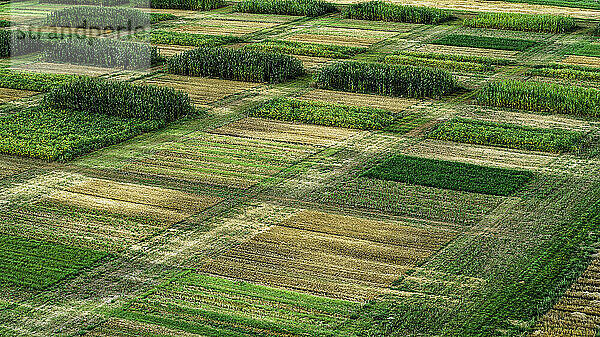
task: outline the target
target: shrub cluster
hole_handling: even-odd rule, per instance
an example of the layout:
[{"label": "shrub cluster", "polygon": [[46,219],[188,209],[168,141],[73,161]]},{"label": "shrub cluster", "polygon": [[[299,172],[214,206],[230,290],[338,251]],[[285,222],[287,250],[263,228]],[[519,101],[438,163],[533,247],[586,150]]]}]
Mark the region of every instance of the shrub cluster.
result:
[{"label": "shrub cluster", "polygon": [[258,50],[268,52],[277,52],[296,55],[300,55],[317,57],[336,58],[349,58],[360,53],[365,52],[368,48],[358,47],[352,47],[342,46],[300,42],[280,40],[268,40],[248,45],[243,48],[247,49]]},{"label": "shrub cluster", "polygon": [[565,33],[571,31],[577,27],[574,19],[569,17],[549,15],[538,15],[511,13],[483,13],[478,15],[474,18],[465,20],[462,24],[468,27],[481,28],[487,28],[508,30],[541,32],[554,33]]},{"label": "shrub cluster", "polygon": [[490,37],[471,35],[451,34],[431,42],[434,44],[455,46],[466,47],[483,48],[516,51],[523,51],[535,46],[538,42],[531,40],[516,39],[508,38]]},{"label": "shrub cluster", "polygon": [[187,94],[175,90],[171,88],[146,85],[136,85],[126,82],[112,81],[90,78],[81,78],[65,84],[50,91],[44,98],[44,104],[55,109],[63,109],[86,112],[92,114],[99,114],[110,115],[125,118],[134,118],[146,120],[155,120],[165,124],[186,115],[191,115],[196,111]]},{"label": "shrub cluster", "polygon": [[129,69],[145,68],[158,62],[160,58],[156,47],[141,43],[121,41],[112,39],[98,39],[72,39],[60,41],[55,41],[44,46],[44,58],[49,61],[53,62],[82,64],[103,67]]},{"label": "shrub cluster", "polygon": [[332,4],[322,0],[242,0],[236,4],[235,11],[248,13],[265,14],[275,14],[284,15],[303,16],[316,17],[330,13],[337,12],[337,8]]},{"label": "shrub cluster", "polygon": [[461,118],[457,118],[440,125],[428,135],[429,138],[441,140],[452,141],[473,144],[494,146],[515,149],[560,153],[565,152],[571,152],[579,150],[585,139],[585,135],[580,132],[568,130],[535,128],[513,124],[501,123]]},{"label": "shrub cluster", "polygon": [[408,66],[402,66],[374,63],[347,61],[322,68],[315,77],[317,87],[321,88],[361,93],[370,93],[382,95],[404,97],[439,97],[453,92],[458,88],[455,79],[449,72],[437,69]]},{"label": "shrub cluster", "polygon": [[50,26],[80,28],[86,28],[108,30],[125,30],[132,31],[149,26],[151,22],[150,15],[139,10],[127,8],[95,7],[86,6],[72,7],[52,12],[46,17],[46,24]]},{"label": "shrub cluster", "polygon": [[280,83],[297,77],[305,73],[302,63],[297,59],[290,56],[278,53],[271,53],[249,50],[237,50],[218,47],[202,47],[173,56],[168,59],[167,71],[174,74],[192,76],[215,77],[225,79],[254,82]]},{"label": "shrub cluster", "polygon": [[223,0],[133,0],[134,6],[139,7],[145,7],[165,9],[197,10],[203,11],[210,10],[222,7],[226,5],[226,2]]},{"label": "shrub cluster", "polygon": [[401,5],[397,5],[380,1],[370,1],[368,2],[356,3],[349,6],[343,10],[342,17],[352,19],[379,21],[387,21],[426,24],[437,24],[449,20],[451,16],[450,12],[441,9],[424,7]]},{"label": "shrub cluster", "polygon": [[529,81],[530,82],[522,82],[514,80],[507,80],[487,84],[477,95],[477,100],[480,104],[492,106],[502,107],[541,112],[572,115],[586,117],[600,117],[600,90],[587,88]]},{"label": "shrub cluster", "polygon": [[534,178],[532,172],[488,167],[470,164],[401,155],[397,155],[390,158],[380,165],[367,170],[362,176],[383,180],[389,180],[418,185],[447,189],[503,196],[511,196]]},{"label": "shrub cluster", "polygon": [[391,112],[379,109],[359,107],[352,107],[343,105],[284,98],[278,98],[250,110],[248,116],[269,118],[287,121],[295,121],[312,124],[339,127],[367,130],[380,130],[385,128],[394,122],[394,116]]}]

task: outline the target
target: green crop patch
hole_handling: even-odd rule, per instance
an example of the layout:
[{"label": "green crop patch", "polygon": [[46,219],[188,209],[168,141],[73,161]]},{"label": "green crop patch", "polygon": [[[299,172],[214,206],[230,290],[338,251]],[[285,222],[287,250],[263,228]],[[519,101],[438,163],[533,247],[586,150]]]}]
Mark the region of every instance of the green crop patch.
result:
[{"label": "green crop patch", "polygon": [[0,153],[31,157],[51,161],[65,161],[106,146],[118,143],[148,131],[155,130],[161,127],[161,122],[154,120],[147,120],[126,118],[106,115],[42,108],[35,108],[0,117]]},{"label": "green crop patch", "polygon": [[225,6],[226,2],[223,0],[186,0],[182,1],[172,0],[132,0],[131,2],[137,7],[145,7],[165,9],[195,10],[205,11],[219,8]]},{"label": "green crop patch", "polygon": [[304,16],[315,17],[338,11],[334,4],[320,0],[244,0],[237,3],[234,8],[235,11],[246,13],[265,14],[274,14],[285,15]]},{"label": "green crop patch", "polygon": [[401,155],[397,155],[388,159],[380,165],[374,167],[364,172],[361,176],[375,179],[401,182],[409,184],[426,186],[461,191],[503,196],[509,196],[520,190],[523,186],[532,180],[534,176],[531,172],[488,167],[463,163],[446,161]]},{"label": "green crop patch", "polygon": [[600,9],[600,4],[595,0],[503,0],[507,2],[518,3],[524,3],[540,5],[555,6],[559,6],[577,8]]},{"label": "green crop patch", "polygon": [[47,243],[28,239],[0,234],[0,286],[12,286],[35,290],[42,290],[78,273],[84,269],[92,266],[108,254],[87,249],[69,247],[64,245]]},{"label": "green crop patch", "polygon": [[154,324],[176,331],[212,336],[350,336],[355,335],[342,325],[360,308],[359,304],[347,301],[330,299],[289,291],[192,273],[187,273],[135,300],[116,312],[114,316],[125,319]]},{"label": "green crop patch", "polygon": [[502,81],[489,83],[481,90],[477,96],[478,103],[484,105],[511,108],[545,113],[564,114],[583,117],[600,117],[600,90],[590,88],[586,88],[531,81],[525,82],[513,80]]},{"label": "green crop patch", "polygon": [[583,56],[596,57],[600,57],[600,43],[584,43],[586,44],[579,45],[567,52],[567,54],[574,55]]},{"label": "green crop patch", "polygon": [[407,65],[428,67],[448,70],[453,71],[482,72],[494,71],[494,67],[490,65],[481,63],[457,61],[449,59],[442,59],[427,57],[414,56],[401,53],[385,56],[383,61],[387,63],[402,65]]},{"label": "green crop patch", "polygon": [[540,32],[553,33],[565,33],[571,31],[577,27],[574,19],[569,17],[550,15],[536,15],[512,13],[482,13],[471,19],[467,19],[463,23],[464,26],[476,28],[487,28],[507,30]]},{"label": "green crop patch", "polygon": [[40,0],[40,3],[54,4],[73,5],[85,5],[106,6],[115,6],[127,4],[129,3],[129,0]]},{"label": "green crop patch", "polygon": [[439,97],[454,92],[457,88],[456,81],[450,73],[444,70],[407,66],[347,61],[322,68],[315,77],[315,81],[318,88],[361,93],[366,93],[400,97]]},{"label": "green crop patch", "polygon": [[262,117],[288,121],[295,121],[312,124],[347,128],[380,130],[389,126],[394,122],[395,118],[393,113],[385,110],[372,108],[354,107],[337,104],[333,104],[321,102],[313,102],[302,100],[281,98],[272,100],[256,108],[250,110],[248,114],[255,117]]},{"label": "green crop patch", "polygon": [[484,121],[469,119],[457,118],[440,125],[432,132],[428,136],[428,138],[442,140],[482,145],[488,145],[506,148],[559,153],[576,151],[580,149],[586,138],[585,134],[575,131],[555,129],[545,129],[529,127],[519,125]]},{"label": "green crop patch", "polygon": [[343,59],[350,58],[360,53],[366,52],[367,48],[359,47],[350,47],[334,45],[328,45],[313,43],[308,43],[280,40],[267,40],[261,42],[248,45],[244,47],[245,49],[258,50],[268,52],[278,52],[295,55],[300,55],[316,57],[336,58]]},{"label": "green crop patch", "polygon": [[20,72],[8,70],[0,70],[0,87],[5,88],[24,90],[44,92],[49,91],[56,87],[78,78],[77,76],[72,75],[26,72]]},{"label": "green crop patch", "polygon": [[127,8],[97,7],[99,6],[75,6],[77,7],[66,8],[52,12],[47,16],[45,24],[49,26],[111,30],[133,30],[149,26],[151,22],[150,14],[135,9]]},{"label": "green crop patch", "polygon": [[134,37],[143,41],[148,41],[155,44],[180,45],[184,46],[205,47],[213,47],[227,44],[243,42],[244,40],[238,37],[230,36],[226,36],[210,35],[168,31],[162,30],[153,30],[149,32],[136,33]]},{"label": "green crop patch", "polygon": [[380,1],[370,1],[352,4],[344,9],[342,13],[342,17],[352,19],[399,22],[427,24],[437,24],[448,20],[452,17],[449,11],[435,8],[400,5]]},{"label": "green crop patch", "polygon": [[538,44],[538,42],[531,40],[515,39],[509,38],[489,37],[473,35],[451,34],[433,41],[432,44],[455,46],[464,47],[482,48],[515,51],[524,51]]},{"label": "green crop patch", "polygon": [[529,75],[569,80],[579,80],[600,82],[600,68],[589,67],[564,64],[552,64],[548,65],[543,65],[535,66],[527,72]]}]

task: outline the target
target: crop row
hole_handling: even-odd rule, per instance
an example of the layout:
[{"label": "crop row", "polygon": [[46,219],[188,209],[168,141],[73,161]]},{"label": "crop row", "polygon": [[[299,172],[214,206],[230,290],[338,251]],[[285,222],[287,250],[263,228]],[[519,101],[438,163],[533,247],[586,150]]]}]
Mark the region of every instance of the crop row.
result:
[{"label": "crop row", "polygon": [[519,39],[495,37],[490,37],[473,35],[451,34],[436,40],[430,43],[434,44],[454,46],[465,47],[482,48],[515,51],[524,51],[538,44],[536,41]]},{"label": "crop row", "polygon": [[538,66],[531,69],[528,72],[529,75],[572,80],[595,81],[600,81],[600,68],[592,68],[577,66],[570,66],[566,65],[562,66],[558,65],[550,65],[548,66]]},{"label": "crop row", "polygon": [[398,5],[381,1],[370,1],[352,4],[342,11],[342,17],[352,19],[400,22],[424,24],[437,24],[448,20],[452,17],[449,11],[435,8],[422,7],[402,5]]},{"label": "crop row", "polygon": [[266,40],[264,41],[248,45],[244,47],[245,49],[258,50],[268,52],[278,52],[295,55],[300,55],[317,57],[336,58],[342,59],[349,58],[358,54],[366,51],[367,48],[359,47],[351,47],[300,42],[280,40]]},{"label": "crop row", "polygon": [[424,59],[428,59],[460,62],[481,64],[491,66],[500,66],[511,65],[516,62],[511,60],[506,59],[487,57],[483,56],[450,54],[427,52],[401,51],[398,51],[393,54],[396,55],[401,55],[414,57]]},{"label": "crop row", "polygon": [[0,234],[0,284],[35,290],[42,290],[95,264],[108,254],[85,249],[76,248],[17,237],[9,236]]},{"label": "crop row", "polygon": [[577,27],[574,18],[551,15],[523,14],[513,13],[482,13],[473,18],[463,21],[464,26],[478,28],[486,28],[510,30],[539,32],[556,33],[565,33],[571,31]]},{"label": "crop row", "polygon": [[75,7],[66,8],[49,13],[44,24],[51,26],[80,28],[110,30],[125,30],[132,31],[149,26],[151,22],[151,16],[147,13],[135,9],[127,8],[97,7],[87,6],[79,6]]},{"label": "crop row", "polygon": [[451,71],[485,72],[494,70],[494,68],[490,65],[472,62],[463,62],[451,60],[444,60],[432,58],[412,56],[401,54],[392,54],[384,57],[383,61],[387,63],[402,65],[408,65],[429,67],[433,68],[450,70]]},{"label": "crop row", "polygon": [[269,53],[260,51],[227,49],[219,47],[212,48],[202,47],[173,56],[168,59],[167,72],[180,75],[212,77],[252,82],[261,82],[278,83],[304,75],[304,69],[300,61],[290,56],[277,53]]},{"label": "crop row", "polygon": [[67,5],[86,5],[107,6],[117,6],[127,4],[131,1],[129,0],[40,0],[40,3],[58,4]]},{"label": "crop row", "polygon": [[132,0],[131,2],[137,7],[145,7],[165,9],[197,10],[203,11],[210,10],[222,7],[226,5],[226,2],[223,0]]},{"label": "crop row", "polygon": [[234,10],[239,12],[263,14],[274,14],[285,15],[306,16],[315,17],[334,12],[338,10],[334,5],[322,0],[242,0],[235,5]]},{"label": "crop row", "polygon": [[34,91],[45,92],[63,84],[76,78],[78,76],[62,74],[55,74],[31,72],[20,72],[3,69],[5,70],[0,70],[0,87],[5,88]]},{"label": "crop row", "polygon": [[315,77],[316,86],[319,88],[346,91],[360,93],[370,93],[382,95],[402,97],[439,97],[453,92],[458,88],[453,76],[447,71],[436,69],[373,63],[348,61],[346,62],[338,63],[322,68]]},{"label": "crop row", "polygon": [[148,40],[154,44],[180,45],[184,46],[205,47],[211,47],[234,43],[244,42],[245,41],[241,38],[233,36],[228,36],[210,35],[190,33],[159,30],[151,30],[153,31],[134,34],[136,38],[144,41]]},{"label": "crop row", "polygon": [[504,196],[512,195],[533,179],[533,174],[526,171],[512,170],[500,168],[495,168],[463,163],[446,161],[401,155],[395,155],[382,163],[364,172],[361,176],[375,179],[395,181],[406,183],[453,190]]},{"label": "crop row", "polygon": [[600,117],[600,90],[596,89],[537,82],[532,81],[526,82],[522,82],[514,80],[507,80],[487,84],[477,95],[477,101],[481,104],[485,105],[518,109],[539,112],[560,114],[564,114],[587,117]]},{"label": "crop row", "polygon": [[571,55],[585,56],[594,57],[600,57],[600,43],[584,43],[582,44],[578,44],[567,50],[567,53]]},{"label": "crop row", "polygon": [[432,132],[427,137],[435,139],[482,145],[489,145],[507,148],[551,152],[569,152],[579,150],[585,139],[584,133],[568,130],[535,128],[511,124],[484,121],[469,119],[457,118],[440,125]]},{"label": "crop row", "polygon": [[301,122],[320,125],[351,128],[362,129],[383,129],[390,125],[394,122],[394,116],[391,112],[379,109],[358,107],[353,107],[337,104],[318,102],[314,102],[295,99],[279,98],[270,101],[256,108],[251,109],[248,113],[250,116],[271,118],[280,120]]}]

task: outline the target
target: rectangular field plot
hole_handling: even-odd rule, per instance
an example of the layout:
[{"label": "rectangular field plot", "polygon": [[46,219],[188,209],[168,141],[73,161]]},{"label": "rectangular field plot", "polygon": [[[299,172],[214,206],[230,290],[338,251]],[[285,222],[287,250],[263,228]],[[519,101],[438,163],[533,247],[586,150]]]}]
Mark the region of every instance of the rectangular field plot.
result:
[{"label": "rectangular field plot", "polygon": [[7,286],[35,290],[41,290],[77,273],[84,269],[93,265],[99,260],[107,255],[105,253],[79,248],[74,248],[59,244],[54,244],[31,240],[19,237],[8,236],[0,234],[0,289]]},{"label": "rectangular field plot", "polygon": [[123,170],[181,179],[190,182],[226,186],[245,189],[273,176],[303,158],[317,151],[320,147],[308,145],[295,144],[203,133],[192,133],[178,142],[167,143],[154,150],[129,161],[121,168]]},{"label": "rectangular field plot", "polygon": [[442,45],[426,44],[416,50],[420,52],[433,53],[452,54],[470,56],[475,56],[497,58],[512,59],[516,57],[519,52],[517,51],[501,50],[467,47]]},{"label": "rectangular field plot", "polygon": [[352,47],[367,47],[391,37],[396,36],[398,32],[378,31],[355,29],[324,27],[319,27],[306,30],[302,30],[295,34],[284,37],[283,39],[290,41],[310,43],[317,43],[321,44],[345,46]]},{"label": "rectangular field plot", "polygon": [[302,211],[266,231],[259,234],[249,241],[234,248],[223,255],[212,260],[202,267],[203,272],[279,287],[297,290],[317,295],[355,301],[362,301],[387,292],[388,287],[407,269],[421,263],[452,239],[455,234],[445,231],[418,228],[392,222],[388,223],[360,218],[310,211]]},{"label": "rectangular field plot", "polygon": [[207,19],[199,20],[193,23],[186,24],[168,29],[174,31],[199,34],[216,35],[228,35],[241,36],[257,32],[261,30],[271,28],[279,25],[279,23],[254,21],[224,20],[212,19]]},{"label": "rectangular field plot", "polygon": [[299,99],[312,100],[359,107],[366,107],[377,108],[396,112],[400,112],[417,103],[417,100],[401,98],[387,97],[374,95],[353,93],[338,91],[315,89],[316,90],[311,90],[299,97]]},{"label": "rectangular field plot", "polygon": [[596,337],[600,324],[600,259],[595,258],[587,269],[556,304],[553,308],[542,317],[531,336],[540,337],[567,336]]},{"label": "rectangular field plot", "polygon": [[190,46],[168,45],[158,44],[156,46],[162,56],[169,57],[193,49],[197,48],[195,47]]},{"label": "rectangular field plot", "polygon": [[0,88],[0,104],[1,104],[14,101],[37,94],[38,93],[30,91],[24,90],[12,89],[4,88]]},{"label": "rectangular field plot", "polygon": [[572,65],[590,67],[600,67],[600,57],[584,56],[572,55],[568,55],[566,58],[561,61],[561,63]]},{"label": "rectangular field plot", "polygon": [[218,203],[222,199],[185,193],[174,190],[81,177],[67,186],[49,188],[43,193],[48,195],[37,200],[13,207],[10,211],[0,217],[0,232],[19,235],[50,241],[67,242],[74,245],[109,251],[119,251],[156,233],[179,221]]},{"label": "rectangular field plot", "polygon": [[267,140],[288,142],[313,145],[329,146],[353,136],[357,134],[357,131],[347,129],[295,123],[270,120],[266,119],[249,117],[226,125],[213,131],[214,133]]},{"label": "rectangular field plot", "polygon": [[352,336],[353,334],[341,326],[360,308],[357,304],[346,301],[330,299],[236,281],[202,275],[194,272],[183,275],[137,299],[115,313],[116,317],[91,332],[90,336],[115,336],[115,332],[122,336],[241,336]]},{"label": "rectangular field plot", "polygon": [[542,170],[556,159],[558,155],[526,152],[520,152],[515,150],[487,147],[489,146],[460,144],[450,142],[435,140],[424,140],[402,151],[403,154],[441,160],[458,161],[477,165],[538,171]]},{"label": "rectangular field plot", "polygon": [[181,76],[169,74],[154,78],[144,80],[143,83],[161,86],[167,86],[188,93],[193,103],[202,106],[207,106],[226,97],[240,93],[259,86],[255,83],[206,78]]},{"label": "rectangular field plot", "polygon": [[82,75],[95,77],[115,73],[121,71],[117,69],[78,65],[42,62],[34,62],[36,63],[21,64],[13,66],[9,69],[16,71],[34,72],[56,74],[65,74]]}]

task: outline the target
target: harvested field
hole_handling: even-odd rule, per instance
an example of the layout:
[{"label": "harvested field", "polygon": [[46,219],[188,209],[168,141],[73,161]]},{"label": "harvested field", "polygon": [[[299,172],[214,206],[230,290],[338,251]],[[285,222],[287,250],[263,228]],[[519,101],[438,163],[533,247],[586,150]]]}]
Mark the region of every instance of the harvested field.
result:
[{"label": "harvested field", "polygon": [[22,98],[29,97],[34,95],[38,93],[37,92],[22,90],[4,88],[0,88],[0,104],[14,101],[18,100]]},{"label": "harvested field", "polygon": [[206,78],[181,76],[170,74],[166,74],[159,77],[144,79],[142,83],[170,87],[188,93],[193,103],[205,107],[210,105],[210,104],[228,97],[257,87],[257,83],[252,83]]},{"label": "harvested field", "polygon": [[433,159],[456,161],[479,165],[516,169],[522,169],[539,171],[543,169],[558,157],[552,154],[544,154],[532,152],[511,150],[491,147],[450,142],[434,140],[424,140],[402,151],[403,154]]},{"label": "harvested field", "polygon": [[297,59],[301,60],[305,68],[309,70],[315,70],[329,62],[333,60],[329,58],[318,57],[304,56],[294,55]]},{"label": "harvested field", "polygon": [[500,50],[479,48],[453,46],[439,45],[427,44],[417,49],[417,51],[422,52],[433,53],[452,54],[459,55],[476,56],[496,58],[514,59],[519,52],[515,51]]},{"label": "harvested field", "polygon": [[[561,15],[584,19],[600,19],[600,11],[596,10],[576,8],[538,5],[523,3],[511,3],[499,1],[473,0],[429,0],[425,1],[415,0],[391,0],[391,2],[406,5],[433,7],[440,8],[463,11],[476,12],[502,12],[532,14],[542,14]],[[349,4],[357,1],[345,0],[333,0],[332,2],[340,4]]]},{"label": "harvested field", "polygon": [[34,62],[36,63],[19,64],[11,66],[10,69],[16,71],[24,71],[55,74],[64,74],[83,75],[95,77],[109,74],[121,71],[119,69],[103,68],[90,66],[67,64],[40,62]]},{"label": "harvested field", "polygon": [[169,57],[195,48],[196,47],[188,46],[170,45],[166,45],[158,44],[156,46],[162,56]]},{"label": "harvested field", "polygon": [[228,35],[241,36],[257,32],[261,30],[271,28],[277,26],[278,23],[267,22],[228,20],[204,19],[196,23],[191,23],[168,29],[173,31],[191,33],[213,35]]},{"label": "harvested field", "polygon": [[366,94],[350,93],[337,91],[314,89],[298,97],[299,99],[320,101],[345,105],[361,107],[369,107],[382,109],[396,112],[400,112],[417,103],[417,100],[373,95]]},{"label": "harvested field", "polygon": [[336,143],[344,140],[357,134],[357,131],[347,129],[295,123],[284,122],[258,118],[249,117],[232,123],[219,128],[213,131],[213,133],[242,137],[253,138],[274,141],[279,141],[322,146],[330,146]]},{"label": "harvested field", "polygon": [[296,35],[286,36],[284,40],[299,42],[310,43],[318,43],[323,44],[344,46],[353,47],[368,47],[383,40],[382,38],[364,37],[360,37],[337,35],[311,34],[294,34]]},{"label": "harvested field", "polygon": [[561,63],[565,64],[581,66],[590,67],[600,67],[600,58],[596,57],[585,56],[569,55],[566,58],[561,61]]},{"label": "harvested field", "polygon": [[582,337],[595,337],[600,327],[600,260],[597,256],[586,270],[549,312],[546,313],[537,324],[535,330],[530,336],[535,337],[575,336]]},{"label": "harvested field", "polygon": [[312,211],[301,211],[283,222],[256,236],[248,242],[238,246],[203,266],[202,270],[210,274],[236,278],[271,286],[287,288],[317,295],[355,301],[361,301],[389,291],[387,288],[407,269],[421,263],[455,236],[452,232],[411,227],[405,225]]}]

